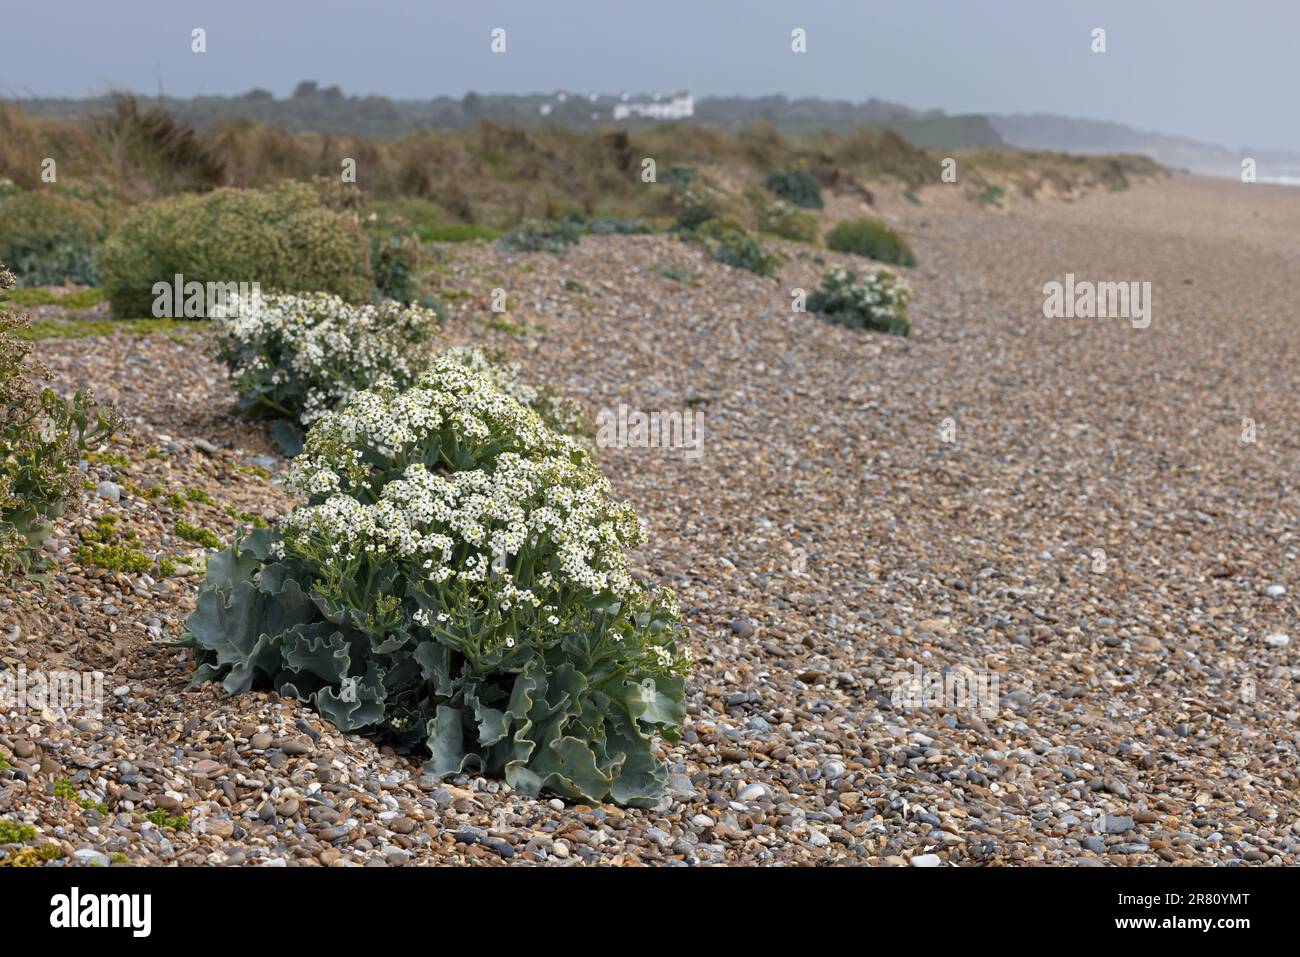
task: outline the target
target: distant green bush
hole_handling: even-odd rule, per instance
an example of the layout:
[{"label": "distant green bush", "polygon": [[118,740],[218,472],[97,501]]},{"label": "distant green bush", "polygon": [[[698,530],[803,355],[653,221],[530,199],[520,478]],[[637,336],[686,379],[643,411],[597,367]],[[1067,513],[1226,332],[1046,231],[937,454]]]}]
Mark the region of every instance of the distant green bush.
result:
[{"label": "distant green bush", "polygon": [[811,214],[801,211],[785,200],[777,200],[763,206],[758,212],[758,221],[760,231],[798,242],[815,243],[818,236],[818,226],[816,218]]},{"label": "distant green bush", "polygon": [[418,299],[417,275],[420,261],[420,246],[418,237],[413,233],[404,234],[395,229],[380,228],[370,230],[371,264],[376,292],[382,297],[408,303]]},{"label": "distant green bush", "polygon": [[16,274],[20,284],[27,286],[61,284],[69,282],[85,285],[97,285],[99,278],[95,260],[96,250],[106,231],[105,215],[93,203],[47,189],[15,193],[0,204],[0,261],[5,261]]},{"label": "distant green bush", "polygon": [[203,195],[183,195],[139,207],[108,235],[99,255],[103,284],[117,317],[150,315],[156,282],[171,283],[176,275],[202,283],[258,282],[263,291],[331,293],[353,303],[370,297],[372,286],[367,239],[355,216],[326,205],[320,189],[305,183],[287,183],[264,190],[223,188]]},{"label": "distant green bush", "polygon": [[647,223],[639,219],[627,219],[615,217],[597,217],[586,221],[584,225],[585,231],[593,235],[621,235],[644,234],[653,232],[653,228]]},{"label": "distant green bush", "polygon": [[529,220],[502,236],[497,243],[499,249],[508,252],[544,251],[558,253],[563,252],[570,246],[579,242],[583,229],[579,223],[571,220]]},{"label": "distant green bush", "polygon": [[860,274],[837,265],[825,272],[821,287],[807,299],[808,310],[831,322],[859,329],[868,329],[908,336],[910,328],[906,307],[911,295],[910,288],[889,269],[879,268]]},{"label": "distant green bush", "polygon": [[780,254],[769,250],[735,223],[721,220],[708,220],[697,229],[685,232],[684,237],[703,245],[713,259],[735,268],[741,268],[763,276],[773,276],[783,261]]},{"label": "distant green bush", "polygon": [[823,203],[819,181],[807,168],[798,167],[786,170],[773,170],[764,181],[763,186],[780,198],[802,208],[823,208]]},{"label": "distant green bush", "polygon": [[885,224],[873,219],[864,218],[840,223],[826,235],[826,244],[831,250],[858,254],[883,262],[913,267],[916,263],[915,255],[902,237]]}]

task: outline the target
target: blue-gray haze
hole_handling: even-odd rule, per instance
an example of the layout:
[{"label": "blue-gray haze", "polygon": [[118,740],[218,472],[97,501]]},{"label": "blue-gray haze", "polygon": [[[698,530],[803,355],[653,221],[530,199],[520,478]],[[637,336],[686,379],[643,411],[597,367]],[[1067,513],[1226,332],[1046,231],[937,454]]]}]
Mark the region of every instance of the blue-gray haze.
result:
[{"label": "blue-gray haze", "polygon": [[[1145,130],[1182,135],[1231,147],[1300,148],[1300,5],[1296,0],[712,0],[205,0],[64,0],[58,4],[6,2],[0,17],[0,95],[81,96],[122,88],[179,95],[239,93],[258,86],[286,96],[302,78],[340,86],[345,92],[417,99],[468,92],[619,91],[649,92],[684,87],[698,94],[779,94],[856,100],[875,97],[950,112],[1044,112],[1117,121]],[[491,54],[488,35],[494,27],[506,28],[507,54]],[[207,30],[207,53],[191,53],[189,36],[196,26]],[[790,53],[790,30],[807,30],[807,54]],[[1091,32],[1106,29],[1107,52],[1091,52]]]}]

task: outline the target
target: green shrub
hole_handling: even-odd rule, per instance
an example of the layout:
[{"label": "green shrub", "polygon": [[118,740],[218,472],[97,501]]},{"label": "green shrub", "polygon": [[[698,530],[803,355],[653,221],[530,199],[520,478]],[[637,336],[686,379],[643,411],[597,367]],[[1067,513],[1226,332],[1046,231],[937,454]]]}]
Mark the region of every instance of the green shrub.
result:
[{"label": "green shrub", "polygon": [[854,328],[875,330],[908,336],[910,329],[906,308],[910,298],[910,288],[891,271],[880,268],[860,274],[841,266],[835,266],[825,272],[822,284],[808,299],[807,308],[828,321]]},{"label": "green shrub", "polygon": [[410,385],[433,357],[426,347],[438,334],[436,314],[429,310],[392,301],[354,306],[326,293],[304,296],[273,294],[233,308],[229,316],[215,316],[212,323],[217,357],[228,366],[239,396],[239,409],[256,415],[287,418],[292,424],[306,426],[359,391],[389,376],[402,388]]},{"label": "green shrub", "polygon": [[108,235],[99,255],[103,284],[117,317],[149,315],[155,299],[154,283],[172,282],[179,273],[187,283],[259,283],[263,291],[322,291],[356,303],[370,296],[372,287],[367,239],[355,216],[323,205],[322,190],[307,183],[288,183],[266,190],[222,188],[206,194],[180,196],[139,207]]},{"label": "green shrub", "polygon": [[52,285],[70,282],[85,285],[96,285],[100,279],[95,260],[97,249],[106,229],[104,215],[94,204],[62,193],[45,190],[18,193],[0,204],[0,259],[16,272],[22,285]]},{"label": "green shrub", "polygon": [[772,171],[764,181],[763,186],[777,196],[799,207],[807,209],[824,207],[819,182],[814,174],[805,168],[797,167],[792,169]]},{"label": "green shrub", "polygon": [[826,236],[826,245],[834,251],[853,253],[871,258],[878,261],[912,267],[917,263],[913,252],[899,234],[885,224],[873,219],[865,218],[838,223]]},{"label": "green shrub", "polygon": [[[21,335],[26,322],[0,307],[0,571],[40,572],[48,563],[41,551],[51,532],[50,519],[58,516],[81,489],[84,478],[76,466],[82,455],[103,445],[123,421],[110,410],[99,411],[89,392],[78,392],[69,402],[46,388],[37,389],[27,377],[48,378],[48,373],[38,365],[26,365],[30,347]],[[12,274],[0,263],[0,291],[13,287]]]},{"label": "green shrub", "polygon": [[812,214],[802,212],[783,199],[762,206],[759,212],[758,219],[760,231],[798,242],[815,243],[818,237],[818,222]]},{"label": "green shrub", "polygon": [[652,806],[665,794],[666,770],[651,753],[655,734],[674,741],[684,715],[685,631],[671,594],[649,594],[629,576],[625,549],[643,540],[632,506],[610,502],[608,484],[577,445],[546,428],[536,415],[449,357],[441,357],[413,391],[383,386],[318,419],[289,476],[289,487],[307,497],[276,530],[257,530],[211,560],[185,635],[200,662],[195,681],[220,680],[231,694],[266,685],[310,704],[342,731],[367,733],[403,749],[428,749],[430,772],[442,776],[466,772],[503,776],[513,788],[533,796],[543,789],[586,800]]},{"label": "green shrub", "polygon": [[529,220],[502,236],[497,242],[498,249],[509,252],[544,251],[557,253],[564,252],[569,246],[578,244],[583,231],[581,224],[570,220]]},{"label": "green shrub", "polygon": [[629,219],[605,216],[592,218],[586,221],[584,225],[585,231],[593,235],[625,235],[646,234],[654,231],[651,225],[639,219]]},{"label": "green shrub", "polygon": [[713,259],[735,268],[741,268],[763,276],[774,276],[784,259],[779,253],[770,251],[736,224],[717,220],[709,220],[698,228],[685,234],[686,238],[702,244]]}]

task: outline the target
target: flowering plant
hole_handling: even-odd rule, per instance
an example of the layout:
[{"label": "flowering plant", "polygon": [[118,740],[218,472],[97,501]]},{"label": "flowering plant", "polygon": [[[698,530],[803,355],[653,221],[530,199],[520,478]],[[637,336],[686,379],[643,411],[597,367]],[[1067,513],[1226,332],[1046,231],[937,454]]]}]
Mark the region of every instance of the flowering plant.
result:
[{"label": "flowering plant", "polygon": [[[84,452],[101,447],[124,422],[114,411],[98,408],[89,392],[79,392],[69,401],[47,388],[36,388],[27,377],[50,378],[44,367],[28,363],[29,344],[20,335],[26,321],[0,308],[0,572],[15,569],[27,573],[41,572],[47,563],[40,553],[52,530],[49,519],[59,516],[85,480],[76,465]],[[15,285],[12,274],[0,263],[0,291]]]},{"label": "flowering plant", "polygon": [[405,748],[427,747],[430,771],[443,776],[468,771],[501,776],[528,795],[547,789],[570,797],[653,805],[662,795],[667,772],[650,751],[655,733],[674,741],[684,713],[685,631],[672,593],[649,593],[631,578],[624,550],[643,541],[643,530],[630,504],[611,502],[609,485],[576,442],[549,429],[537,414],[449,355],[441,355],[410,391],[386,382],[317,419],[290,471],[289,486],[305,497],[278,530],[258,530],[212,560],[186,634],[199,653],[197,680],[220,680],[231,693],[262,683],[311,703],[341,730],[368,732]]},{"label": "flowering plant", "polygon": [[891,271],[881,268],[859,274],[842,266],[834,266],[826,271],[821,287],[808,298],[807,307],[829,321],[860,329],[865,328],[904,335],[911,332],[906,310],[911,294],[910,288]]},{"label": "flowering plant", "polygon": [[437,316],[432,311],[391,301],[376,305],[351,305],[334,295],[320,293],[303,296],[276,294],[235,301],[217,313],[212,322],[217,354],[230,370],[240,396],[239,407],[255,414],[284,418],[305,427],[361,389],[386,376],[403,387],[411,384],[432,358],[426,346],[437,334]]}]

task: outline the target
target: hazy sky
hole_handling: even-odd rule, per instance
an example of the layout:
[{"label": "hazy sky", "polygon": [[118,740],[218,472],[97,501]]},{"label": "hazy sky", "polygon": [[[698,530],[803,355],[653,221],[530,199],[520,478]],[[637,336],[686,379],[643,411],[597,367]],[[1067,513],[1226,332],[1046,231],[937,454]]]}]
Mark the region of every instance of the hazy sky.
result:
[{"label": "hazy sky", "polygon": [[[953,112],[1047,112],[1118,121],[1143,129],[1184,135],[1232,147],[1300,147],[1300,0],[650,0],[123,0],[64,0],[57,4],[7,2],[0,18],[0,95],[80,96],[120,88],[177,95],[241,93],[257,85],[285,96],[301,78],[340,85],[345,92],[415,98],[467,92],[645,91],[685,87],[697,94],[779,94],[859,100],[874,97]],[[490,53],[489,35],[494,26],[507,29],[507,53]],[[1107,53],[1092,54],[1090,33],[1097,26],[1107,30]],[[807,30],[808,53],[790,53],[790,30]],[[192,28],[206,28],[208,53],[190,52]]]}]

